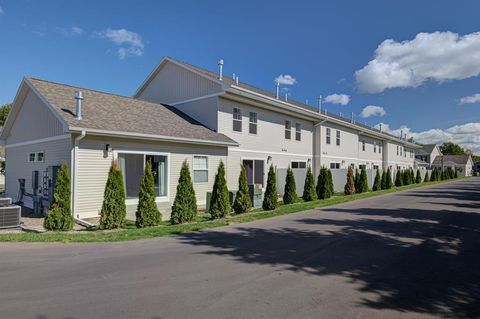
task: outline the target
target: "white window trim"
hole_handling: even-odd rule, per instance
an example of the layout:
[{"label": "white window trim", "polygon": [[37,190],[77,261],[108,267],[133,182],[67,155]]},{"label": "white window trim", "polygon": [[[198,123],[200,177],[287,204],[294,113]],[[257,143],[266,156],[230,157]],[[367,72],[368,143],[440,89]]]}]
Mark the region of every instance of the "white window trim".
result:
[{"label": "white window trim", "polygon": [[[295,124],[295,141],[300,142],[302,141],[302,124],[297,122]],[[300,135],[300,139],[297,139],[297,133],[299,133]],[[297,125],[299,126],[300,130],[297,132]]]},{"label": "white window trim", "polygon": [[[193,154],[192,157],[192,171],[193,177],[192,175],[192,180],[194,184],[205,184],[209,183],[210,178],[209,173],[210,175],[209,162],[209,156],[205,154]],[[207,181],[205,182],[195,182],[195,176],[194,171],[195,173],[194,165],[195,157],[206,157],[207,159],[207,170],[206,168],[207,174]]]},{"label": "white window trim", "polygon": [[305,168],[309,167],[308,166],[308,161],[304,160],[298,160],[294,159],[290,161],[290,168],[292,168],[292,163],[295,162],[301,163],[299,162],[305,163]]},{"label": "white window trim", "polygon": [[338,164],[339,166],[338,170],[339,169],[343,168],[342,167],[341,162],[337,161],[330,161],[329,164],[329,169],[333,169],[331,168],[331,164]]},{"label": "white window trim", "polygon": [[[292,121],[288,120],[285,120],[284,123],[284,140],[292,140]],[[288,135],[291,137],[287,138],[286,136],[286,133],[288,130],[290,134]],[[287,130],[287,121],[289,123],[289,127]]]},{"label": "white window trim", "polygon": [[[248,132],[250,135],[258,135],[258,112],[249,111],[249,120],[248,118],[249,122],[247,123],[249,123]],[[256,114],[256,122],[251,122],[250,119],[250,113],[252,113]],[[256,133],[251,133],[250,130],[250,126],[251,124],[255,124],[256,128]]]},{"label": "white window trim", "polygon": [[340,130],[336,130],[336,136],[335,134],[336,140],[336,144],[334,145],[338,146],[341,146],[341,132]]},{"label": "white window trim", "polygon": [[[240,160],[240,165],[243,165],[243,161],[246,160],[251,160],[255,161],[256,160],[263,161],[264,163],[264,172],[263,185],[262,190],[265,190],[266,188],[268,172],[269,167],[267,163],[267,158],[255,157],[241,157]],[[253,176],[254,181],[255,180],[255,176]]]},{"label": "white window trim", "polygon": [[327,126],[326,131],[326,138],[325,142],[327,145],[331,145],[331,128],[328,128]]},{"label": "white window trim", "polygon": [[[139,154],[144,155],[144,164],[145,162],[145,156],[150,155],[167,156],[167,196],[157,196],[155,199],[156,202],[170,202],[170,176],[171,168],[170,170],[171,160],[170,153],[162,152],[147,151],[135,150],[117,150],[113,152],[114,161],[118,161],[118,154]],[[139,198],[133,198],[131,199],[126,199],[126,205],[133,205],[138,204]]]},{"label": "white window trim", "polygon": [[[27,162],[30,163],[44,163],[45,161],[45,151],[35,151],[31,152],[28,152],[27,157]],[[40,162],[38,159],[38,155],[39,153],[43,153],[43,158]],[[30,155],[34,154],[34,160],[32,161],[30,161]]]},{"label": "white window trim", "polygon": [[[237,107],[233,107],[232,112],[232,132],[238,134],[243,133],[243,112],[241,108]],[[234,123],[235,121],[240,122],[240,131],[236,131],[234,128]],[[235,119],[235,114],[234,110],[237,109],[240,111],[240,119]]]}]

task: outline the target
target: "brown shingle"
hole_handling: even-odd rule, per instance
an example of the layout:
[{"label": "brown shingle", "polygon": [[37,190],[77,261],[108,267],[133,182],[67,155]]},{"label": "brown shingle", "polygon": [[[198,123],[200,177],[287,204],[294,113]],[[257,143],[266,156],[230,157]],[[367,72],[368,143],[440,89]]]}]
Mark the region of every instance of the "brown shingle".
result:
[{"label": "brown shingle", "polygon": [[[35,88],[62,117],[69,126],[78,128],[161,136],[197,140],[229,144],[237,144],[227,136],[215,132],[173,107],[166,105],[153,103],[127,97],[41,80],[28,77],[28,80]],[[82,121],[75,118],[75,102],[74,95],[75,91],[82,91],[84,95]]]}]

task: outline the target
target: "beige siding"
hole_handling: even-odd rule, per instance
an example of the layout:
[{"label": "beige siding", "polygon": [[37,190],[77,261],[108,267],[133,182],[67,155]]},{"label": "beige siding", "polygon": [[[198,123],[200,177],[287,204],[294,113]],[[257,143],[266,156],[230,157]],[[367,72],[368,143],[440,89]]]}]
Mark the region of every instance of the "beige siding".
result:
[{"label": "beige siding", "polygon": [[201,123],[212,130],[216,131],[217,129],[218,98],[219,97],[213,97],[181,104],[174,106],[178,109]]},{"label": "beige siding", "polygon": [[[285,153],[287,155],[291,155],[298,154],[311,156],[313,152],[313,123],[290,116],[222,98],[219,98],[218,128],[218,132],[228,136],[240,144],[239,148],[243,150],[253,150],[265,152]],[[233,131],[233,108],[240,108],[242,112],[242,132]],[[258,120],[257,131],[256,135],[249,133],[249,112],[256,112]],[[285,120],[290,120],[292,127],[290,140],[285,139]],[[295,141],[295,123],[301,123],[301,141]]]},{"label": "beige siding", "polygon": [[[380,167],[378,168],[383,168],[383,141],[366,136],[359,136],[358,146],[359,148],[359,163],[367,166],[367,169],[372,169],[374,164]],[[363,140],[365,143],[365,151],[363,151]]]},{"label": "beige siding", "polygon": [[[60,165],[65,161],[70,167],[71,149],[72,142],[70,137],[52,141],[12,147],[8,146],[6,148],[6,193],[14,199],[16,199],[19,187],[18,179],[22,178],[26,179],[26,191],[32,194],[31,181],[32,171],[39,170],[39,183],[41,183],[41,178],[44,171],[50,166],[55,166]],[[28,154],[31,152],[44,152],[45,157],[43,162],[28,162]],[[28,206],[32,206],[30,201],[27,197],[25,201]]]},{"label": "beige siding", "polygon": [[140,95],[139,98],[149,101],[159,103],[170,103],[182,101],[207,95],[220,92],[221,88],[220,84],[214,82],[174,64],[175,63],[168,62],[161,68],[157,74]]},{"label": "beige siding", "polygon": [[40,99],[31,91],[29,91],[15,120],[9,136],[7,139],[7,144],[15,143],[39,139],[50,137],[63,134],[62,124]]},{"label": "beige siding", "polygon": [[[176,192],[176,188],[182,163],[185,159],[189,164],[192,173],[192,167],[193,155],[208,155],[209,170],[207,183],[193,183],[199,207],[205,205],[206,197],[206,192],[212,189],[216,171],[221,159],[226,163],[227,147],[206,146],[186,144],[143,142],[133,140],[96,138],[87,136],[79,144],[78,154],[77,203],[77,213],[82,218],[96,216],[100,211],[103,198],[103,194],[108,171],[115,153],[125,151],[154,152],[169,153],[169,197],[167,201],[159,201],[158,204],[164,219],[168,219]],[[134,218],[136,204],[128,204],[127,209],[129,218]],[[107,143],[111,145],[113,151],[107,154],[104,150]]]},{"label": "beige siding", "polygon": [[[387,147],[388,151],[388,166],[394,168],[398,167],[402,169],[409,168],[414,168],[414,150],[409,148],[405,148],[406,154],[403,149],[404,146],[398,143],[393,142],[389,142]],[[397,145],[399,150],[398,155],[397,154]]]},{"label": "beige siding", "polygon": [[[330,163],[340,163],[340,168],[347,168],[350,164],[358,165],[360,156],[359,139],[358,132],[352,129],[326,122],[321,125],[320,136],[320,145],[321,151],[320,158],[321,166],[330,167]],[[337,130],[340,132],[340,144],[339,147],[336,143]],[[330,128],[330,144],[327,144],[327,128]]]}]

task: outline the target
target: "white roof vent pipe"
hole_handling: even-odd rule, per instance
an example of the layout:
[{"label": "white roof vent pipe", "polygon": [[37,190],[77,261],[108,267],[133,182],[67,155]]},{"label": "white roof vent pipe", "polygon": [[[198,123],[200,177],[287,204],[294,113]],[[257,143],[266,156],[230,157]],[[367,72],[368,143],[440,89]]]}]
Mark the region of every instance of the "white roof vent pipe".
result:
[{"label": "white roof vent pipe", "polygon": [[234,73],[233,72],[232,79],[233,80],[235,81],[236,77],[236,74]]},{"label": "white roof vent pipe", "polygon": [[235,81],[236,85],[240,84],[239,83],[239,78],[240,77],[236,76]]},{"label": "white roof vent pipe", "polygon": [[379,131],[382,132],[382,123],[380,123],[379,126]]},{"label": "white roof vent pipe", "polygon": [[83,95],[82,91],[76,91],[74,96],[76,101],[76,119],[81,120],[82,120],[83,115],[82,114],[82,102],[84,98]]},{"label": "white roof vent pipe", "polygon": [[318,112],[321,114],[322,106],[322,96],[320,95],[317,99]]},{"label": "white roof vent pipe", "polygon": [[219,80],[222,80],[223,78],[223,69],[224,61],[225,60],[221,59],[218,61],[219,71]]},{"label": "white roof vent pipe", "polygon": [[276,99],[279,99],[279,97],[280,83],[277,81],[275,81],[276,93]]},{"label": "white roof vent pipe", "polygon": [[288,92],[285,92],[285,102],[289,101],[288,100]]},{"label": "white roof vent pipe", "polygon": [[351,123],[354,123],[354,114],[355,113],[351,112]]}]

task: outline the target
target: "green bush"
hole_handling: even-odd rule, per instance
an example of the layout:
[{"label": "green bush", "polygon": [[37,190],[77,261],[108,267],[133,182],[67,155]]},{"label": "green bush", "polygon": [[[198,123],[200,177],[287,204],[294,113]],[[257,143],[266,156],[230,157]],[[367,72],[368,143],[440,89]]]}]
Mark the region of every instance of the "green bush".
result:
[{"label": "green bush", "polygon": [[427,171],[426,170],[423,182],[426,183],[424,182],[429,182],[430,180],[429,176],[429,172]]},{"label": "green bush", "polygon": [[353,170],[349,165],[347,173],[347,178],[346,183],[344,187],[344,193],[347,195],[351,195],[355,193],[355,184]]},{"label": "green bush", "polygon": [[272,163],[269,169],[267,180],[267,185],[266,190],[264,195],[264,199],[262,204],[262,208],[265,210],[273,210],[277,208],[278,206],[278,196],[276,188],[276,175],[275,170]]},{"label": "green bush", "polygon": [[327,178],[328,192],[329,196],[327,197],[330,197],[334,195],[334,187],[332,173],[330,169],[327,169]]},{"label": "green bush", "polygon": [[359,188],[356,188],[357,192],[357,193],[361,193],[368,192],[369,188],[368,185],[368,181],[366,171],[366,169],[364,165],[361,169],[359,180]]},{"label": "green bush", "polygon": [[152,171],[151,162],[147,161],[145,167],[143,176],[140,184],[139,199],[136,212],[136,224],[137,228],[156,226],[160,223],[161,219],[161,215],[159,211],[155,201],[156,195],[154,183],[154,177]]},{"label": "green bush", "polygon": [[409,185],[410,183],[410,171],[411,170],[407,169],[401,172],[402,185]]},{"label": "green bush", "polygon": [[384,190],[382,189],[387,189],[387,171],[384,169],[382,173],[381,182],[381,189]]},{"label": "green bush", "polygon": [[312,201],[317,199],[317,196],[315,186],[314,178],[312,172],[310,165],[307,169],[307,170],[304,187],[303,195],[302,197],[304,201]]},{"label": "green bush", "polygon": [[415,182],[418,184],[420,184],[422,181],[420,169],[417,169],[416,178]]},{"label": "green bush", "polygon": [[430,182],[433,182],[437,180],[436,177],[436,168],[434,168],[431,173],[430,178]]},{"label": "green bush", "polygon": [[393,187],[392,172],[389,167],[387,171],[387,176],[386,189],[391,189]]},{"label": "green bush", "polygon": [[70,231],[73,227],[74,221],[71,209],[71,198],[70,181],[69,170],[65,162],[63,163],[58,171],[53,196],[52,204],[44,220],[44,228],[48,230],[59,231]]},{"label": "green bush", "polygon": [[381,179],[380,174],[378,169],[377,169],[372,189],[373,191],[377,191],[382,189],[381,183]]},{"label": "green bush", "polygon": [[401,170],[400,169],[396,171],[395,185],[396,187],[400,187],[403,186],[403,180],[402,175],[403,175]]},{"label": "green bush", "polygon": [[124,225],[126,215],[125,192],[122,174],[116,163],[112,163],[109,172],[104,193],[104,198],[100,214],[99,228],[104,229],[110,229],[119,228]]},{"label": "green bush", "polygon": [[239,185],[238,188],[233,205],[233,207],[235,214],[240,214],[248,212],[251,208],[251,198],[250,198],[248,182],[245,167],[241,164],[241,171],[238,182]]},{"label": "green bush", "polygon": [[455,168],[454,174],[454,178],[456,179],[460,176],[458,176],[458,172]]},{"label": "green bush", "polygon": [[197,203],[196,196],[193,185],[189,168],[187,161],[184,161],[182,165],[176,191],[176,194],[172,208],[170,220],[171,224],[178,224],[192,222],[197,214]]},{"label": "green bush", "polygon": [[330,191],[328,183],[328,173],[326,168],[322,167],[320,170],[317,180],[316,190],[317,198],[320,199],[325,199],[330,197]]},{"label": "green bush", "polygon": [[359,169],[355,169],[354,184],[355,182],[355,191],[356,193],[360,193],[361,192],[360,188],[361,190],[360,181],[360,174],[358,170]]},{"label": "green bush", "polygon": [[219,165],[218,170],[216,175],[212,192],[212,196],[210,202],[210,207],[209,212],[212,219],[216,219],[223,218],[230,214],[231,210],[230,202],[229,197],[229,192],[227,186],[225,175],[225,166],[222,160]]},{"label": "green bush", "polygon": [[298,200],[296,190],[296,184],[293,172],[290,166],[287,170],[287,172],[284,190],[283,201],[284,204],[290,204],[294,203]]}]

